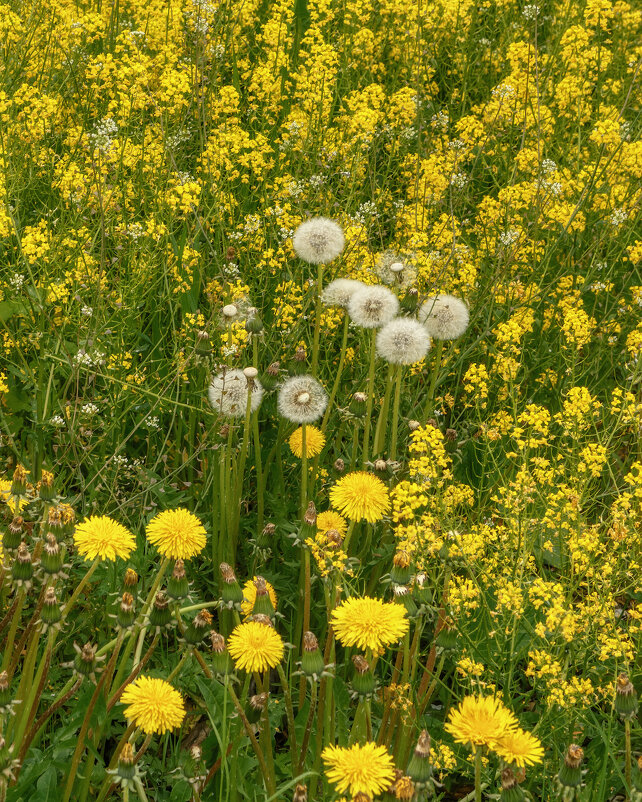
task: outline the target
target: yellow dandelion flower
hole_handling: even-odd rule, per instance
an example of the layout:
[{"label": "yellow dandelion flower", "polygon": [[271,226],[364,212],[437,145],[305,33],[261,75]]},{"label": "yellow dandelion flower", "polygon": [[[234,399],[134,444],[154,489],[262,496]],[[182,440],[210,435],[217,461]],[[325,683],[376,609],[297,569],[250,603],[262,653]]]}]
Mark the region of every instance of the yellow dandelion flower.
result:
[{"label": "yellow dandelion flower", "polygon": [[206,531],[199,519],[192,513],[182,507],[174,510],[167,510],[156,515],[147,525],[146,534],[148,541],[157,546],[162,555],[171,559],[188,559],[202,551],[206,543]]},{"label": "yellow dandelion flower", "polygon": [[362,746],[357,743],[349,748],[333,746],[327,746],[322,753],[323,760],[326,765],[326,777],[336,788],[339,793],[349,792],[354,796],[360,793],[375,796],[387,789],[395,778],[394,763],[385,746],[379,746],[371,741]]},{"label": "yellow dandelion flower", "polygon": [[351,520],[358,521],[362,519],[372,523],[382,519],[390,508],[390,502],[388,490],[382,481],[375,476],[366,472],[353,472],[343,477],[337,481],[330,491],[331,504]]},{"label": "yellow dandelion flower", "polygon": [[[254,582],[258,578],[254,575],[253,579],[247,581],[243,587],[243,599],[241,603],[241,610],[245,618],[249,617],[252,613],[256,599],[256,587]],[[266,580],[266,586],[270,599],[275,610],[277,606],[277,597],[272,585]]]},{"label": "yellow dandelion flower", "polygon": [[86,520],[80,523],[76,528],[74,534],[74,543],[80,555],[89,560],[94,560],[97,556],[102,560],[114,561],[118,557],[127,559],[136,546],[134,535],[126,528],[108,516],[91,516]]},{"label": "yellow dandelion flower", "polygon": [[14,497],[11,493],[12,481],[3,479],[0,479],[0,500],[8,505],[12,512],[16,513],[23,509],[28,504],[28,500],[24,497],[19,497],[17,503]]},{"label": "yellow dandelion flower", "polygon": [[237,668],[250,672],[262,672],[277,665],[283,657],[284,645],[280,635],[270,626],[256,622],[247,622],[236,627],[231,634],[227,642],[228,650],[234,661]]},{"label": "yellow dandelion flower", "polygon": [[392,602],[388,603],[376,598],[364,597],[366,598],[349,598],[342,602],[332,613],[331,623],[338,641],[345,646],[356,646],[362,650],[370,649],[375,653],[382,652],[383,648],[399,640],[409,629],[405,606]]},{"label": "yellow dandelion flower", "polygon": [[483,697],[467,696],[456,710],[450,712],[448,722],[444,727],[454,738],[456,742],[467,744],[472,747],[487,746],[494,750],[499,740],[517,729],[518,723],[516,717],[499,700],[492,697]]},{"label": "yellow dandelion flower", "polygon": [[[321,453],[327,440],[321,430],[314,426],[306,426],[306,454],[308,458],[316,456]],[[303,453],[302,444],[302,426],[294,431],[289,440],[289,445],[292,452],[295,456],[301,458]]]},{"label": "yellow dandelion flower", "polygon": [[341,536],[345,535],[347,528],[347,522],[341,515],[331,510],[329,510],[318,514],[316,523],[317,527],[317,531],[323,534],[331,530],[337,530]]},{"label": "yellow dandelion flower", "polygon": [[505,734],[497,741],[493,749],[497,754],[507,762],[515,765],[520,768],[542,762],[543,760],[544,752],[541,741],[530,733],[521,729],[516,729]]},{"label": "yellow dandelion flower", "polygon": [[131,720],[147,734],[162,733],[180,726],[185,716],[185,710],[182,695],[165,680],[142,676],[126,687],[120,699],[122,703],[129,705],[124,712],[125,717]]}]

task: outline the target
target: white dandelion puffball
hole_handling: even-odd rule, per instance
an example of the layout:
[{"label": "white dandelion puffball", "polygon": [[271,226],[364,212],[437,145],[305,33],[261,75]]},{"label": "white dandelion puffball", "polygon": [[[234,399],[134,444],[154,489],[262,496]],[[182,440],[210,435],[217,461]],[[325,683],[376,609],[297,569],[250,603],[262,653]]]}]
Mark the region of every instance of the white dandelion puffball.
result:
[{"label": "white dandelion puffball", "polygon": [[326,306],[340,306],[346,308],[353,294],[358,290],[367,287],[364,283],[358,280],[343,278],[338,278],[329,283],[323,290],[321,294],[321,301]]},{"label": "white dandelion puffball", "polygon": [[352,296],[347,307],[350,318],[358,326],[365,328],[379,328],[389,322],[397,315],[399,308],[399,302],[397,296],[384,286],[378,285],[374,286],[366,286],[362,289],[357,290]]},{"label": "white dandelion puffball", "polygon": [[264,390],[259,381],[254,378],[248,379],[243,370],[235,369],[222,372],[215,376],[210,385],[208,395],[211,406],[218,412],[226,417],[244,417],[247,409],[248,394],[251,393],[250,404],[250,411],[254,412],[260,405]]},{"label": "white dandelion puffball", "polygon": [[423,303],[418,314],[419,321],[424,324],[430,336],[438,340],[451,340],[460,337],[468,327],[469,319],[469,313],[466,304],[461,300],[453,296],[444,294],[431,297]]},{"label": "white dandelion puffball", "polygon": [[431,345],[431,341],[425,326],[413,319],[407,318],[396,318],[388,323],[377,333],[376,342],[376,349],[378,354],[389,363],[404,365],[417,363],[424,358]]},{"label": "white dandelion puffball", "polygon": [[414,285],[417,278],[417,270],[410,262],[406,261],[394,252],[390,251],[386,251],[381,256],[375,270],[381,282],[388,285],[394,285],[404,290]]},{"label": "white dandelion puffball", "polygon": [[334,221],[323,217],[316,217],[301,223],[294,233],[292,240],[295,252],[302,260],[314,264],[322,264],[330,262],[340,255],[344,248],[345,242],[343,231],[340,225]]},{"label": "white dandelion puffball", "polygon": [[321,384],[310,375],[300,375],[288,378],[281,387],[278,394],[278,410],[282,416],[293,423],[302,424],[313,423],[322,416],[326,408],[328,399],[325,391]]}]

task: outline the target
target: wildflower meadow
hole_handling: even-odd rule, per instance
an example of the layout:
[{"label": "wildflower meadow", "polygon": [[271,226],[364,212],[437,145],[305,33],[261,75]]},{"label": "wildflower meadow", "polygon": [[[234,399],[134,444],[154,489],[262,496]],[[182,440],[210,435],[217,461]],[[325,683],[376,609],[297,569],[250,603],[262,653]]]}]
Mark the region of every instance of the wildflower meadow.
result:
[{"label": "wildflower meadow", "polygon": [[335,802],[414,801],[642,802],[642,732],[637,693],[642,690],[642,5],[633,0],[3,0],[0,17],[0,802]]}]

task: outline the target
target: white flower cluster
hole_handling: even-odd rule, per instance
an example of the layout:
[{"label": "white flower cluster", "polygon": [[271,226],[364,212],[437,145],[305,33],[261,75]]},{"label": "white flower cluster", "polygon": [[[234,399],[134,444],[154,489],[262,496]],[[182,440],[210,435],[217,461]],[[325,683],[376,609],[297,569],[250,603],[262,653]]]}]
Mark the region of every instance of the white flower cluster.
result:
[{"label": "white flower cluster", "polygon": [[118,132],[118,126],[112,118],[108,117],[98,122],[95,127],[93,132],[88,136],[92,147],[99,150],[100,152],[105,153],[109,150]]}]

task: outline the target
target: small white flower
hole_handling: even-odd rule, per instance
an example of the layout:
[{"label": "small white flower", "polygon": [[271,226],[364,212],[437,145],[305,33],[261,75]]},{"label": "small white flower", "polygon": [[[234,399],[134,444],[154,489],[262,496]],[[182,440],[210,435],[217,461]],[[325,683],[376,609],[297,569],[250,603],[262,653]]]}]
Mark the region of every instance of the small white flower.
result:
[{"label": "small white flower", "polygon": [[379,355],[389,363],[405,365],[417,363],[424,358],[431,344],[430,337],[425,327],[416,320],[408,318],[396,318],[385,325],[378,333],[376,339],[376,348]]},{"label": "small white flower", "polygon": [[292,241],[295,252],[302,260],[314,264],[323,264],[331,262],[343,251],[345,244],[344,234],[340,225],[334,221],[323,217],[317,217],[306,221],[299,225],[294,234]]},{"label": "small white flower", "polygon": [[226,417],[244,417],[246,413],[248,394],[250,394],[250,412],[254,412],[260,405],[263,395],[263,386],[256,380],[249,381],[242,370],[234,369],[221,372],[212,380],[208,392],[209,401],[213,408]]},{"label": "small white flower", "polygon": [[82,315],[87,317],[91,317],[93,314],[93,308],[89,306],[85,305],[83,305],[80,310]]},{"label": "small white flower", "polygon": [[356,325],[365,328],[379,328],[387,323],[397,315],[399,308],[399,302],[395,294],[384,286],[376,285],[365,287],[356,291],[352,296],[348,305],[348,312],[351,319]]},{"label": "small white flower", "polygon": [[438,340],[449,340],[457,338],[465,332],[469,322],[469,313],[466,304],[461,300],[453,296],[444,294],[430,298],[423,303],[418,314],[419,321],[424,324],[430,336]]},{"label": "small white flower", "polygon": [[358,290],[366,286],[363,282],[356,280],[344,278],[338,278],[326,285],[321,294],[321,302],[327,306],[336,306],[347,307],[351,297]]},{"label": "small white flower", "polygon": [[323,415],[327,405],[327,396],[325,390],[317,380],[308,375],[292,376],[284,382],[278,393],[278,409],[280,414],[289,421],[299,424],[307,424],[315,422]]},{"label": "small white flower", "polygon": [[63,417],[59,415],[55,415],[49,420],[50,424],[56,427],[61,427],[65,426],[65,421]]},{"label": "small white flower", "polygon": [[99,412],[99,407],[92,403],[88,403],[81,407],[81,413],[88,415],[93,415]]}]

